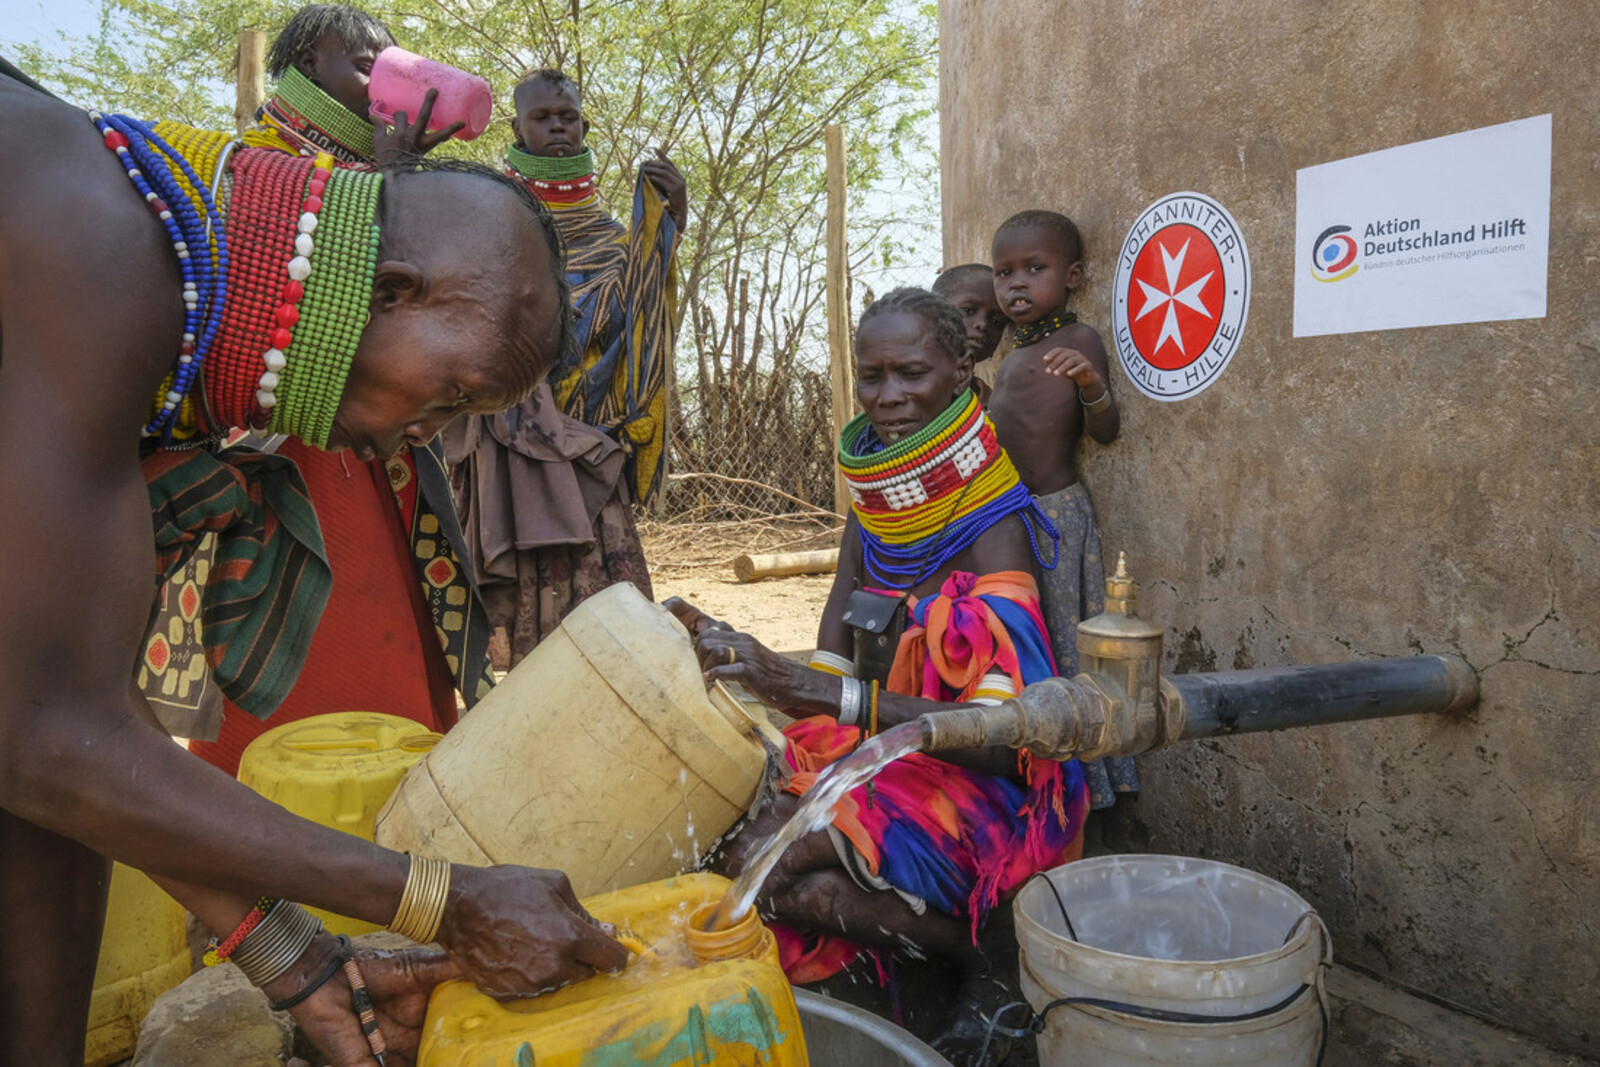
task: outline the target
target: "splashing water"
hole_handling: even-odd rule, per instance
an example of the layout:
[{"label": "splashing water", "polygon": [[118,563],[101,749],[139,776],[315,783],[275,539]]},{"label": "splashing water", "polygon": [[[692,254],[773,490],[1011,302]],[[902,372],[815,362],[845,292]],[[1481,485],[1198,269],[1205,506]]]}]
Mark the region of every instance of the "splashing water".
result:
[{"label": "splashing water", "polygon": [[741,919],[749,910],[758,892],[784,852],[804,835],[822,829],[831,821],[835,805],[851,790],[872,778],[890,762],[922,749],[923,739],[920,725],[914,721],[896,726],[864,742],[856,751],[825,768],[787,823],[758,848],[722,899],[706,924],[707,930],[720,930]]}]

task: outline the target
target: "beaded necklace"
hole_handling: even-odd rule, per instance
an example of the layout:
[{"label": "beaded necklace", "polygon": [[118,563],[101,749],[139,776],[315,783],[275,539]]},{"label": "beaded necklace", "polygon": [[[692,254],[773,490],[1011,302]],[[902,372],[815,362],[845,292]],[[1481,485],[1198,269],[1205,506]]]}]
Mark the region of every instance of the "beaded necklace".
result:
[{"label": "beaded necklace", "polygon": [[258,113],[258,121],[276,131],[304,154],[323,151],[348,164],[370,164],[373,158],[373,126],[335,100],[295,67],[290,66],[284,72],[273,95],[262,106]]},{"label": "beaded necklace", "polygon": [[[174,374],[179,386],[165,385],[158,401],[158,419],[177,393],[187,396],[199,374],[200,358],[210,349],[203,380],[209,405],[206,429],[246,427],[293,435],[325,449],[354,353],[367,319],[380,235],[377,214],[381,174],[336,168],[328,154],[312,159],[268,149],[233,149],[230,137],[163,124],[166,140],[144,127],[143,139],[161,150],[140,157],[140,179],[152,175],[169,193],[151,203],[176,204],[172,219],[199,212],[194,203],[210,205],[211,228],[174,245],[182,264],[211,237],[219,252],[209,259],[228,300],[213,300],[217,313],[192,353],[189,323]],[[216,174],[210,181],[230,188],[221,212],[212,200],[212,187],[199,173]],[[107,144],[124,157],[117,138],[107,137]],[[95,121],[108,123],[133,121],[113,116]],[[231,172],[231,185],[218,179]]]},{"label": "beaded necklace", "polygon": [[368,316],[380,234],[376,220],[381,174],[332,168],[330,158],[307,159],[274,151],[247,151],[236,153],[228,214],[230,231],[251,235],[238,257],[250,280],[225,325],[233,371],[227,379],[217,374],[217,412],[232,423],[293,435],[316,447],[326,448],[350,366]]},{"label": "beaded necklace", "polygon": [[1031,324],[1018,324],[1013,327],[1013,348],[1020,348],[1029,346],[1060,329],[1078,321],[1075,311],[1063,310]]},{"label": "beaded necklace", "polygon": [[537,197],[551,206],[562,207],[586,206],[597,201],[596,178],[591,151],[587,148],[570,157],[549,157],[533,155],[512,145],[506,151],[506,174],[520,178]]},{"label": "beaded necklace", "polygon": [[141,432],[169,444],[181,409],[185,407],[222,324],[227,306],[230,259],[222,219],[210,191],[184,158],[176,153],[148,124],[127,117],[90,111],[90,117],[123,166],[130,180],[167,230],[181,270],[185,321],[175,365],[162,384],[155,411]]},{"label": "beaded necklace", "polygon": [[1037,561],[1047,570],[1056,566],[1040,557],[1036,528],[1059,548],[1059,534],[1022,485],[1012,463],[999,444],[992,424],[971,392],[966,391],[926,427],[902,441],[884,444],[863,413],[847,424],[839,440],[838,459],[860,528],[867,574],[890,587],[908,589],[929,574],[935,573],[1000,519],[1021,511]]}]

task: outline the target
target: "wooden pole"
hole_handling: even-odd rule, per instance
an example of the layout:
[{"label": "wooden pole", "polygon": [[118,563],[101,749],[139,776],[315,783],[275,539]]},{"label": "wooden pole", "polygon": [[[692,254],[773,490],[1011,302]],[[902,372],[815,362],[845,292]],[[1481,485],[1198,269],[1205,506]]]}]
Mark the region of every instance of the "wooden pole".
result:
[{"label": "wooden pole", "polygon": [[839,548],[821,550],[738,556],[733,562],[733,569],[738,582],[752,582],[762,578],[833,572],[837,570],[839,555]]},{"label": "wooden pole", "polygon": [[[825,130],[827,199],[826,232],[826,310],[830,356],[833,438],[834,442],[855,411],[855,389],[850,353],[851,316],[847,290],[848,267],[846,233],[846,169],[843,131],[841,125],[831,124]],[[849,515],[851,501],[843,474],[835,468],[835,511],[842,515]]]},{"label": "wooden pole", "polygon": [[238,35],[237,80],[235,116],[237,131],[242,133],[253,124],[256,112],[265,99],[266,32],[255,30],[241,30]]}]

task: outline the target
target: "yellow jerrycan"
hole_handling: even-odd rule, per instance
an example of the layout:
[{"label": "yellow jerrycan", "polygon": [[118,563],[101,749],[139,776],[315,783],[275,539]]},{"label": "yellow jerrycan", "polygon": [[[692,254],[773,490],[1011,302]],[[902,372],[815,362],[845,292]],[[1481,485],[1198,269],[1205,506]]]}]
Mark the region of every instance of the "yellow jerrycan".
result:
[{"label": "yellow jerrycan", "polygon": [[793,992],[782,971],[773,937],[752,911],[726,931],[708,932],[698,929],[731,883],[712,874],[694,874],[629,888],[582,901],[594,918],[614,924],[634,955],[623,972],[596,976],[549,994],[518,1001],[496,1002],[462,980],[444,983],[431,995],[417,1067],[527,1067],[696,1067],[707,1064],[805,1067],[809,1060]]},{"label": "yellow jerrycan", "polygon": [[[374,818],[404,776],[443,736],[407,718],[374,712],[354,711],[307,717],[269,730],[252,741],[242,753],[238,773],[239,781],[290,811],[312,821],[372,841]],[[334,934],[356,935],[382,929],[369,923],[311,908]]]},{"label": "yellow jerrycan", "polygon": [[686,630],[667,610],[646,599],[631,583],[619,583],[586,600],[522,661],[405,777],[377,819],[375,841],[387,847],[474,865],[514,864],[563,870],[581,897],[676,875],[693,868],[704,851],[748,809],[762,780],[769,746],[783,742],[757,705],[749,709],[720,684],[708,691]]},{"label": "yellow jerrycan", "polygon": [[178,985],[192,973],[184,909],[139,870],[113,863],[104,930],[101,941],[88,1020],[85,1067],[102,1067],[123,1061],[133,1053],[144,1017],[159,995]]}]

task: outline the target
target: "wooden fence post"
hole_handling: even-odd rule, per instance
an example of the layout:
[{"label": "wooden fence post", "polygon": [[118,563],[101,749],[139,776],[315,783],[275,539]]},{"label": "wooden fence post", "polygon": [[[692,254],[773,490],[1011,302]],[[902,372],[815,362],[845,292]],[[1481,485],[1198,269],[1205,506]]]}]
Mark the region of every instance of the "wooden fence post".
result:
[{"label": "wooden fence post", "polygon": [[[828,328],[834,442],[855,411],[855,389],[850,353],[851,311],[847,292],[848,268],[846,233],[846,169],[843,131],[841,125],[831,124],[825,128],[827,208],[826,221],[825,306]],[[835,510],[842,515],[849,515],[851,501],[843,474],[835,468]]]},{"label": "wooden fence post", "polygon": [[242,133],[253,124],[256,111],[265,99],[266,32],[255,30],[239,30],[238,37],[237,80],[235,116],[237,131]]}]

